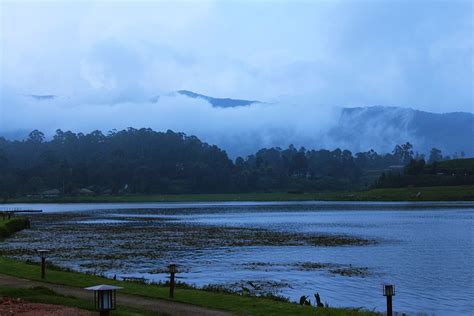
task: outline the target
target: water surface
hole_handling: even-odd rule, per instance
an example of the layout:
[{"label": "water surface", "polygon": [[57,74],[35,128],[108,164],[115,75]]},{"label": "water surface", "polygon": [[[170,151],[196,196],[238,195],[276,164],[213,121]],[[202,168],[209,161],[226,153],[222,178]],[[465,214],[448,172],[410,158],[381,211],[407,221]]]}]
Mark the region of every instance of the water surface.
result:
[{"label": "water surface", "polygon": [[[395,310],[412,314],[459,315],[471,315],[474,309],[473,260],[473,228],[474,204],[462,202],[417,203],[290,202],[222,202],[214,203],[52,204],[26,206],[45,210],[45,214],[33,215],[33,228],[21,232],[0,244],[1,251],[17,258],[35,258],[34,249],[47,247],[53,249],[50,260],[64,267],[111,276],[140,276],[152,281],[166,280],[164,272],[168,263],[175,262],[179,264],[181,281],[201,286],[208,284],[220,284],[238,291],[271,291],[297,300],[301,296],[319,292],[323,301],[332,306],[358,306],[383,311],[385,302],[382,293],[382,284],[388,282],[396,284]],[[306,237],[315,235],[342,236],[377,241],[366,245],[320,246],[305,241]],[[258,242],[259,235],[269,239],[265,242]]]}]

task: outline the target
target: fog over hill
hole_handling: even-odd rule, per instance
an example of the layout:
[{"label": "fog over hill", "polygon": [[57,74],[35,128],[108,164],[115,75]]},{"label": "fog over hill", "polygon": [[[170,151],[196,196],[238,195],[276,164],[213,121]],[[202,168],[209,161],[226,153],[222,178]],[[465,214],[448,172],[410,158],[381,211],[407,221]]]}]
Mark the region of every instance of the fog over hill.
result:
[{"label": "fog over hill", "polygon": [[427,153],[431,148],[435,147],[450,155],[463,152],[470,156],[474,155],[474,114],[461,112],[444,113],[440,114],[416,110],[408,108],[375,106],[371,107],[343,108],[339,121],[336,127],[329,132],[334,141],[344,147],[356,148],[363,150],[375,144],[387,151],[392,143],[401,143],[404,139],[411,142],[415,145],[415,149],[421,153]]},{"label": "fog over hill", "polygon": [[468,156],[474,156],[474,150],[472,142],[474,138],[474,114],[462,112],[440,114],[421,111],[409,108],[376,106],[355,108],[322,106],[306,98],[291,98],[269,103],[258,101],[207,96],[187,90],[181,90],[134,102],[125,102],[108,105],[74,105],[75,101],[67,97],[39,98],[28,95],[12,95],[4,106],[5,110],[1,118],[0,135],[12,139],[23,139],[32,129],[39,129],[51,138],[56,129],[69,130],[76,132],[88,132],[98,129],[105,133],[110,130],[131,127],[138,128],[147,127],[163,131],[170,129],[190,135],[195,135],[204,141],[220,146],[233,158],[239,155],[245,156],[265,147],[286,147],[291,144],[297,147],[334,149],[338,147],[349,149],[354,152],[373,150],[380,152],[391,152],[395,145],[409,141],[414,145],[416,151],[427,154],[432,147],[440,148],[446,156],[463,152]]}]

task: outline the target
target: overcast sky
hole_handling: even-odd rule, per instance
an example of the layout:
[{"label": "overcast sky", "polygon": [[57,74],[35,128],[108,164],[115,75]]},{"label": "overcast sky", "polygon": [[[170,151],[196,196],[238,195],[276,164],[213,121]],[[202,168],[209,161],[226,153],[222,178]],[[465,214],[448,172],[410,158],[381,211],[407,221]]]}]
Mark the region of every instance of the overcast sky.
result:
[{"label": "overcast sky", "polygon": [[473,111],[474,68],[473,47],[473,1],[390,1],[193,1],[183,2],[51,1],[1,1],[1,87],[3,107],[8,96],[32,94],[41,95],[57,95],[66,99],[69,106],[139,102],[158,94],[180,89],[186,89],[213,96],[255,99],[270,101],[296,96],[310,99],[314,106],[325,105],[348,106],[385,105],[410,107],[438,112],[457,111]]}]

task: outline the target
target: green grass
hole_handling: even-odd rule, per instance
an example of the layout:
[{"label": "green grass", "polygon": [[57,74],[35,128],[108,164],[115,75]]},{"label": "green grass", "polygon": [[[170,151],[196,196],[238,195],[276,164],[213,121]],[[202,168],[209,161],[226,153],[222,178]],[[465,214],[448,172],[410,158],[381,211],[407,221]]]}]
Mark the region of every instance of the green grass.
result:
[{"label": "green grass", "polygon": [[4,220],[0,218],[0,239],[6,238],[10,236],[14,233],[23,229],[28,228],[30,227],[30,223],[29,219],[22,217],[12,217],[14,218]]},{"label": "green grass", "polygon": [[[88,202],[95,203],[102,203],[111,202],[115,203],[138,202],[197,202],[220,201],[311,201],[315,200],[330,201],[451,201],[474,200],[474,185],[466,186],[449,186],[427,187],[405,188],[392,188],[376,189],[364,191],[340,192],[320,192],[296,194],[288,193],[260,193],[206,194],[159,195],[132,195],[110,196],[68,196],[52,199],[17,198],[7,201],[10,203],[84,203]],[[421,198],[416,198],[416,192],[422,192]]]},{"label": "green grass", "polygon": [[[193,289],[175,289],[175,301],[197,305],[214,309],[219,309],[241,314],[262,316],[267,315],[325,315],[329,316],[346,315],[376,315],[378,314],[366,311],[361,311],[354,309],[344,309],[336,308],[320,309],[318,313],[314,308],[310,308],[292,303],[281,302],[273,300],[255,297],[243,296],[221,293],[217,293]],[[111,280],[97,276],[73,272],[69,272],[52,270],[48,270],[46,282],[83,288],[90,286],[104,283],[124,287],[121,292],[129,294],[164,299],[168,299],[168,288],[161,286]],[[25,263],[14,260],[8,258],[0,257],[0,273],[24,278],[34,280],[41,281],[39,266]]]},{"label": "green grass", "polygon": [[19,198],[7,200],[8,203],[78,203],[91,202],[95,203],[120,202],[196,202],[219,201],[281,201],[304,200],[311,200],[315,198],[314,194],[309,195],[305,194],[277,193],[231,193],[225,194],[179,194],[141,195],[115,195],[93,196],[67,196],[49,199],[27,198]]},{"label": "green grass", "polygon": [[[473,170],[474,168],[474,158],[467,158],[465,159],[456,159],[441,161],[436,162],[437,168],[445,170],[457,171],[458,170]],[[429,167],[430,165],[426,166]]]},{"label": "green grass", "polygon": [[[0,286],[0,297],[20,298],[24,301],[34,303],[38,303],[59,305],[93,311],[94,309],[93,302],[79,299],[72,297],[61,295],[45,287],[23,288],[11,288]],[[123,316],[130,316],[151,315],[153,314],[126,307],[119,307],[116,311],[112,311],[110,315]]]}]

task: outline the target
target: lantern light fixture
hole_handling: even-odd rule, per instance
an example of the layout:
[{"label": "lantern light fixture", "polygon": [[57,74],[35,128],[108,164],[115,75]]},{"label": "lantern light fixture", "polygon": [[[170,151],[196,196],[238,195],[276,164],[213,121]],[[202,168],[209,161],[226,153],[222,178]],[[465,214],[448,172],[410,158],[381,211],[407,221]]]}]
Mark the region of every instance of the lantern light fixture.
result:
[{"label": "lantern light fixture", "polygon": [[120,287],[109,285],[98,285],[86,288],[84,290],[94,291],[94,305],[96,310],[98,310],[101,316],[105,316],[109,315],[110,311],[116,309],[116,290],[123,289]]},{"label": "lantern light fixture", "polygon": [[45,279],[46,261],[46,255],[51,251],[47,249],[37,249],[37,253],[40,255],[41,261],[41,278],[44,279]]}]

